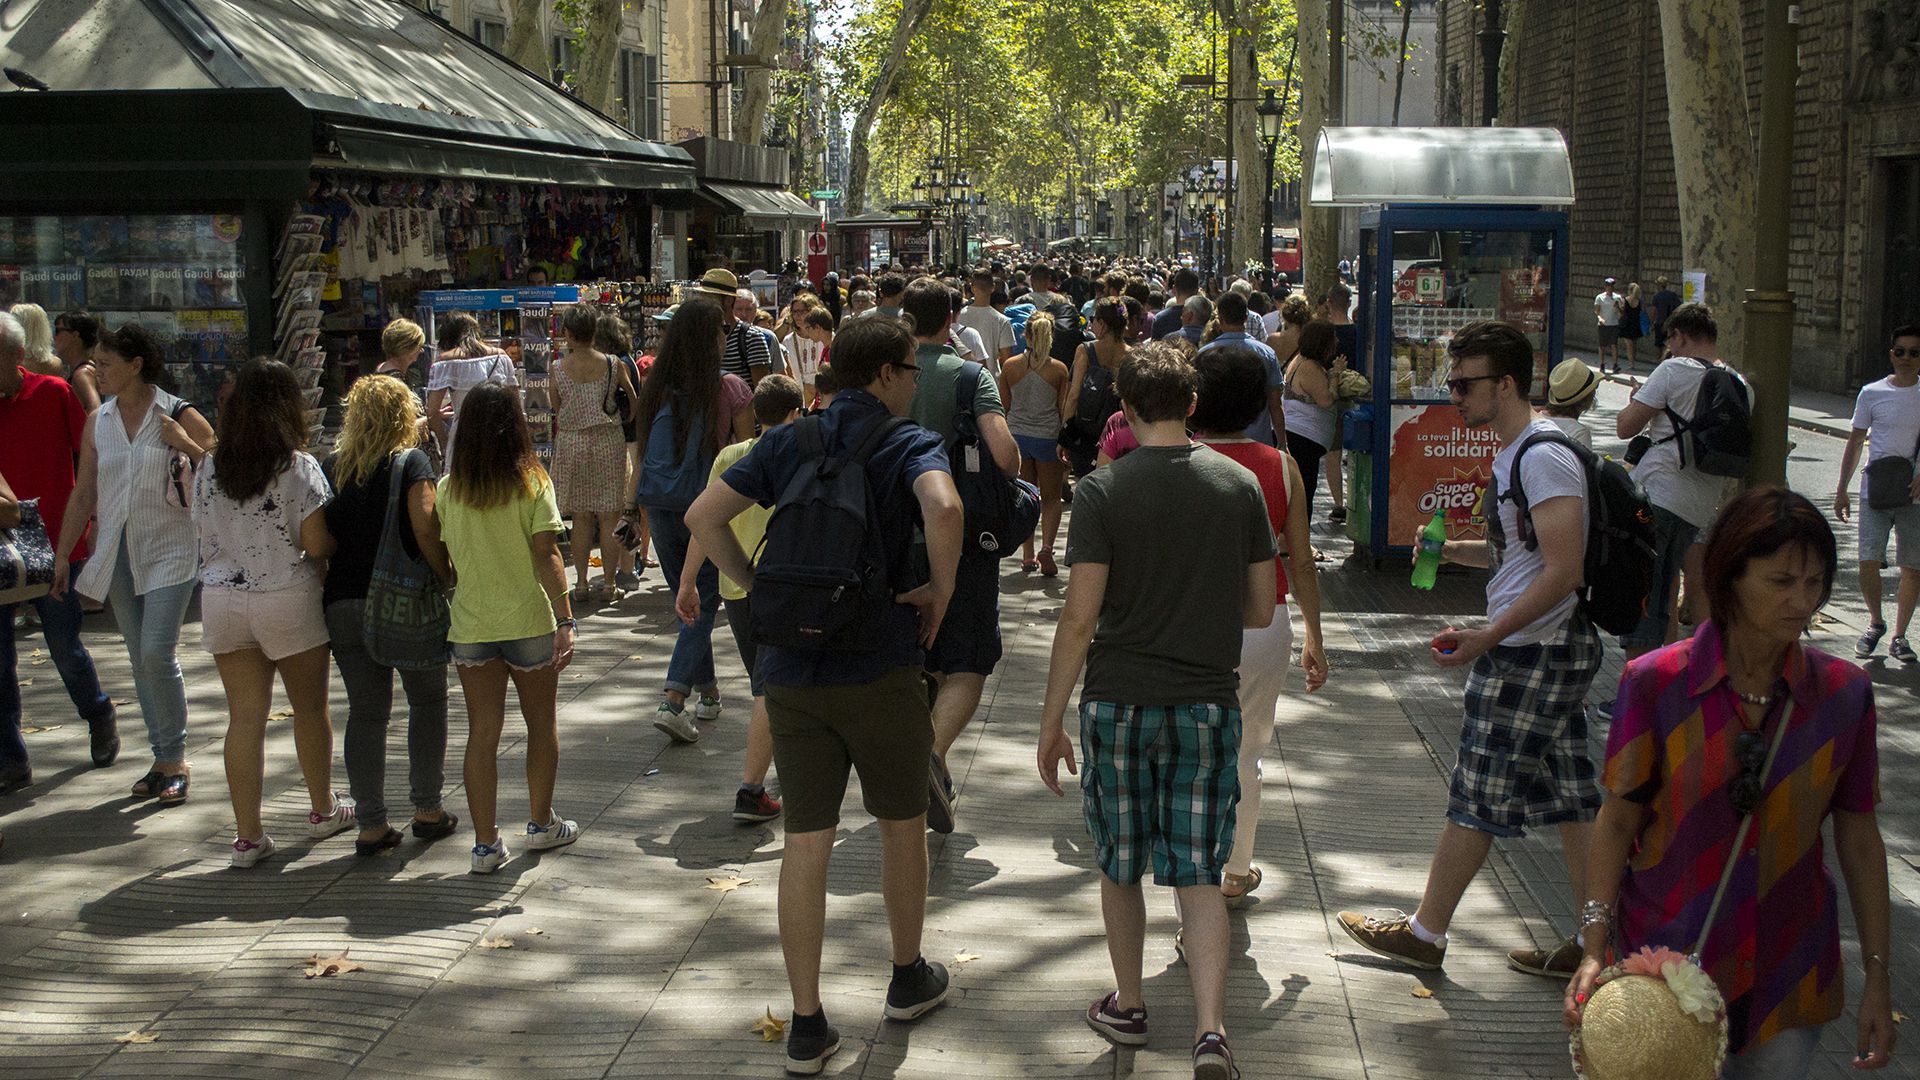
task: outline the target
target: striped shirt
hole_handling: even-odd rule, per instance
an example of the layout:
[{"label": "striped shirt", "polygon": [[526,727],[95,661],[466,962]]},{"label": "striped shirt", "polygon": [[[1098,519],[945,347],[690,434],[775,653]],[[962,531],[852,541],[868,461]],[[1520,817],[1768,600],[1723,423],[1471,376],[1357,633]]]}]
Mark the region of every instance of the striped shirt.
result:
[{"label": "striped shirt", "polygon": [[197,532],[188,507],[170,505],[166,499],[172,450],[162,441],[163,417],[172,416],[183,400],[156,387],[148,410],[130,441],[120,414],[121,398],[108,398],[95,415],[93,435],[97,461],[97,550],[73,585],[82,595],[105,600],[124,544],[136,596],[193,580],[198,568]]},{"label": "striped shirt", "polygon": [[775,356],[780,354],[779,344],[771,332],[749,323],[736,321],[727,328],[722,367],[723,371],[736,375],[750,386],[754,385],[751,368],[757,366],[773,368]]},{"label": "striped shirt", "polygon": [[[1783,677],[1795,707],[1724,900],[1700,959],[1728,1002],[1731,1053],[1760,1044],[1787,1029],[1821,1026],[1841,1015],[1843,988],[1835,887],[1825,868],[1821,824],[1832,811],[1871,812],[1879,799],[1875,709],[1870,679],[1859,667],[1797,643],[1787,654]],[[1689,638],[1639,658],[1628,664],[1609,738],[1603,783],[1611,794],[1645,806],[1648,815],[1633,849],[1618,900],[1619,944],[1624,951],[1660,945],[1684,952],[1694,948],[1739,825],[1728,791],[1742,771],[1734,746],[1745,726],[1728,675],[1719,624],[1710,621]],[[1759,729],[1771,742],[1785,702],[1776,704]]]}]

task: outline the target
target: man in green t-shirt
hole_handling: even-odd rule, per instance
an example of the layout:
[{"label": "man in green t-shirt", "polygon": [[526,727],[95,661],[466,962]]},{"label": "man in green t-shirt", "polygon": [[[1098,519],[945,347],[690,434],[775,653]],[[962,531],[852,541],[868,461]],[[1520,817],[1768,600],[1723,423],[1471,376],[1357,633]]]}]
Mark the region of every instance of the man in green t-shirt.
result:
[{"label": "man in green t-shirt", "polygon": [[1141,448],[1080,481],[1066,554],[1072,570],[1054,641],[1037,755],[1042,780],[1058,796],[1060,762],[1075,772],[1073,745],[1064,730],[1064,714],[1084,665],[1086,677],[1080,696],[1084,813],[1101,873],[1102,912],[1118,988],[1087,1009],[1090,1027],[1118,1044],[1145,1045],[1148,1037],[1140,976],[1146,911],[1140,882],[1151,859],[1156,883],[1177,888],[1196,1015],[1195,1075],[1233,1074],[1223,1025],[1229,927],[1220,882],[1233,842],[1240,729],[1237,674],[1243,628],[1265,628],[1275,616],[1275,544],[1262,492],[1253,474],[1225,456],[1189,441],[1184,425],[1194,406],[1196,379],[1192,366],[1175,348],[1157,343],[1137,349],[1117,377],[1124,410]]}]

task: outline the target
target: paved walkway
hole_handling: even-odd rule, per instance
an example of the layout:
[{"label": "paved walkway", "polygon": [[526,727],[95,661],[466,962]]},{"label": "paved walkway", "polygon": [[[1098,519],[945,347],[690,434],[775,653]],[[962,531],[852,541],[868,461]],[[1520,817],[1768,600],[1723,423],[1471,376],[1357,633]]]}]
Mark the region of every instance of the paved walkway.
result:
[{"label": "paved walkway", "polygon": [[[188,805],[165,811],[122,795],[145,765],[136,710],[128,707],[124,762],[105,772],[86,767],[86,739],[35,639],[19,640],[37,785],[0,801],[6,835],[0,905],[0,1048],[6,1077],[730,1077],[778,1075],[782,1050],[748,1030],[766,1008],[783,1017],[787,1002],[775,931],[780,828],[735,826],[728,815],[742,744],[746,684],[731,656],[721,653],[728,710],[695,747],[673,747],[647,722],[672,636],[665,592],[648,590],[589,616],[562,688],[560,808],[587,828],[572,850],[516,859],[494,877],[468,877],[465,837],[356,860],[347,835],[314,844],[300,838],[305,804],[285,723],[272,725],[267,819],[284,852],[249,873],[225,868],[232,821],[220,768],[221,690],[192,623],[182,650],[188,669],[196,784]],[[1267,763],[1259,855],[1268,883],[1234,920],[1230,1031],[1245,1076],[1333,1078],[1557,1077],[1569,1075],[1555,984],[1507,971],[1504,949],[1564,934],[1570,902],[1552,840],[1503,845],[1466,897],[1446,973],[1417,977],[1358,952],[1331,921],[1339,908],[1407,905],[1417,898],[1441,815],[1458,720],[1458,680],[1427,665],[1421,645],[1439,622],[1479,610],[1477,578],[1449,574],[1432,595],[1414,594],[1399,574],[1326,565],[1329,639],[1335,678],[1321,694],[1286,698]],[[1051,632],[1066,583],[1010,573],[1005,582],[1006,658],[954,759],[959,830],[934,842],[927,954],[955,968],[952,1002],[912,1027],[880,1019],[887,972],[876,828],[850,797],[832,873],[826,1005],[847,1041],[827,1074],[871,1078],[1187,1076],[1186,974],[1173,956],[1171,898],[1153,889],[1146,970],[1156,1041],[1143,1051],[1114,1051],[1077,1018],[1110,984],[1091,858],[1076,798],[1054,799],[1034,775],[1033,747]],[[1914,1003],[1920,955],[1920,817],[1905,798],[1920,757],[1911,673],[1878,667],[1895,887],[1897,1001]],[[111,693],[131,697],[126,661],[109,619],[96,616],[87,631]],[[502,821],[523,812],[521,743],[502,746]],[[1844,1076],[1851,1020],[1830,1031],[1818,1077]],[[329,978],[303,978],[304,959],[344,952],[364,969]],[[403,790],[404,727],[395,723],[388,788]],[[1920,1077],[1920,1049],[1910,1048],[1884,1076]],[[452,763],[465,745],[457,686]],[[712,877],[752,879],[731,892],[706,888]],[[1831,645],[1852,630],[1839,622],[1823,631]],[[455,775],[448,804],[465,811]]]}]

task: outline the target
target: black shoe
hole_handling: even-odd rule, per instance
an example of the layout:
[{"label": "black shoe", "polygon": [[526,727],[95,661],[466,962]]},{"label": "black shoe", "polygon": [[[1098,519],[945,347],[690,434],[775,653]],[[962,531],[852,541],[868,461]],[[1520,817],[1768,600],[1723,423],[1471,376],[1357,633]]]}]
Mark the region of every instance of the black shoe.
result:
[{"label": "black shoe", "polygon": [[810,1019],[815,1023],[803,1025],[802,1018],[795,1016],[788,1033],[786,1060],[786,1072],[791,1075],[814,1075],[821,1072],[827,1060],[839,1049],[840,1037],[836,1029],[826,1022],[823,1011]]},{"label": "black shoe", "polygon": [[896,974],[889,985],[884,1013],[888,1018],[903,1021],[915,1020],[939,1005],[946,999],[949,987],[949,978],[946,968],[938,962],[930,962],[921,957],[904,975]]},{"label": "black shoe", "polygon": [[1330,511],[1328,520],[1331,524],[1338,525],[1343,525],[1347,522],[1348,512],[1346,507],[1333,507]]},{"label": "black shoe", "polygon": [[404,838],[401,832],[389,827],[382,836],[372,841],[355,840],[355,855],[361,857],[373,857],[399,846]]},{"label": "black shoe", "polygon": [[931,754],[929,772],[929,800],[927,814],[927,826],[936,833],[949,835],[954,829],[952,784],[949,772],[937,754]]},{"label": "black shoe", "polygon": [[89,721],[91,759],[94,766],[100,768],[108,767],[116,761],[120,751],[120,740],[117,734],[117,710],[111,710],[102,721]]},{"label": "black shoe", "polygon": [[449,812],[443,810],[441,818],[436,822],[423,822],[415,820],[411,826],[414,837],[422,842],[431,842],[454,834],[459,824],[458,817]]},{"label": "black shoe", "polygon": [[0,794],[8,794],[28,786],[32,783],[32,772],[30,766],[23,764],[0,768]]}]

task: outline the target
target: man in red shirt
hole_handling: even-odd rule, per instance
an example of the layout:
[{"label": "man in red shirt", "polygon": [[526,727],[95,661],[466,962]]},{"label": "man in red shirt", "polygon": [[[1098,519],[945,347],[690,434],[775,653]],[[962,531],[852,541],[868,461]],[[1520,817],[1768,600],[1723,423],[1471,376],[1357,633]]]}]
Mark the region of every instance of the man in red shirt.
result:
[{"label": "man in red shirt", "polygon": [[[65,380],[24,370],[25,335],[20,323],[10,314],[0,313],[0,473],[21,501],[38,499],[41,516],[50,537],[59,536],[67,500],[75,484],[75,456],[78,452],[86,414]],[[79,640],[83,614],[77,592],[69,589],[60,600],[46,596],[33,600],[50,655],[80,716],[89,723],[91,760],[98,768],[112,764],[119,753],[115,708],[101,688],[90,655]],[[15,604],[0,607],[0,707],[0,795],[30,785],[33,776],[21,732],[22,709],[12,628]],[[84,535],[69,556],[76,570],[88,554],[88,540]]]}]

